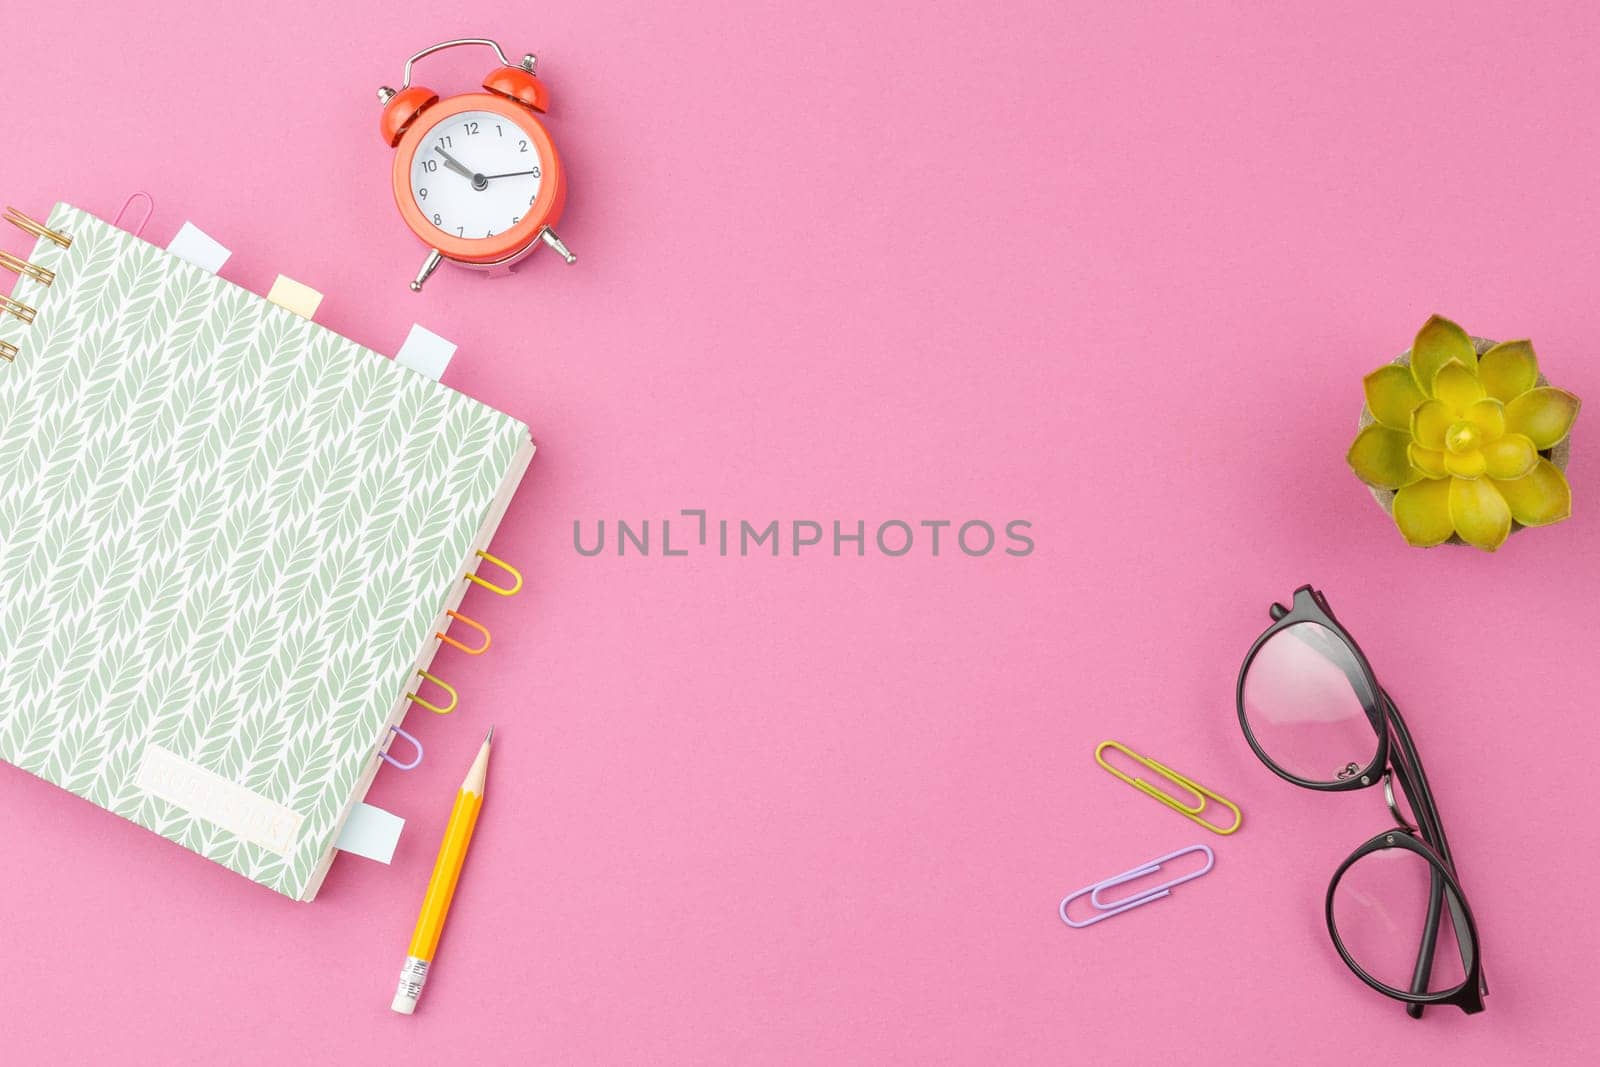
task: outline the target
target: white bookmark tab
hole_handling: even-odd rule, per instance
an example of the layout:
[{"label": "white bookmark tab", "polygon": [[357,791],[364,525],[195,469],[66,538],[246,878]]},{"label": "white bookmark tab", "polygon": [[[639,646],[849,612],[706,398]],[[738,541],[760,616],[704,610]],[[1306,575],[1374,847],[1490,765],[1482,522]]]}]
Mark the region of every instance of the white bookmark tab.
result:
[{"label": "white bookmark tab", "polygon": [[436,381],[440,379],[459,346],[415,323],[395,358],[397,363]]},{"label": "white bookmark tab", "polygon": [[267,295],[267,299],[307,319],[313,318],[323,298],[323,294],[284,275],[279,275]]},{"label": "white bookmark tab", "polygon": [[230,256],[232,252],[187,220],[168,244],[167,251],[210,273],[216,274]]},{"label": "white bookmark tab", "polygon": [[404,819],[382,809],[360,802],[352,812],[335,843],[337,849],[386,864],[390,863],[405,823]]}]

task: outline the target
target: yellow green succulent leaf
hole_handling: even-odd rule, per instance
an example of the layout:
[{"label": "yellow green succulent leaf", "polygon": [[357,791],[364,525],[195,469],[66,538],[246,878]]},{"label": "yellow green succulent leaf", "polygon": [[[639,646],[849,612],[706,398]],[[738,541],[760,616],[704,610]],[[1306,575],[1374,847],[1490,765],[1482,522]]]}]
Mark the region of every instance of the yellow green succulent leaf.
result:
[{"label": "yellow green succulent leaf", "polygon": [[1570,487],[1562,471],[1547,459],[1540,458],[1529,473],[1520,479],[1491,482],[1508,504],[1512,517],[1525,526],[1549,525],[1567,519],[1571,513],[1571,494]]},{"label": "yellow green succulent leaf", "polygon": [[1493,346],[1479,358],[1478,376],[1488,395],[1507,403],[1537,386],[1539,371],[1536,355],[1529,340],[1502,342]]},{"label": "yellow green succulent leaf", "polygon": [[1481,438],[1480,447],[1502,436],[1506,431],[1506,419],[1503,403],[1497,399],[1487,398],[1477,401],[1468,407],[1464,413],[1465,419],[1477,429]]},{"label": "yellow green succulent leaf", "polygon": [[1469,479],[1451,478],[1448,484],[1448,508],[1454,530],[1465,542],[1488,551],[1495,551],[1509,535],[1512,521],[1511,508],[1493,481],[1482,478]]},{"label": "yellow green succulent leaf", "polygon": [[1435,374],[1431,395],[1445,404],[1455,414],[1462,417],[1472,405],[1484,398],[1484,390],[1473,370],[1460,360],[1451,360],[1440,367]]},{"label": "yellow green succulent leaf", "polygon": [[1568,435],[1582,403],[1578,397],[1564,390],[1547,386],[1532,389],[1516,397],[1506,405],[1506,420],[1509,431],[1527,435],[1539,449],[1551,448]]},{"label": "yellow green succulent leaf", "polygon": [[1397,527],[1410,545],[1418,547],[1431,547],[1445,542],[1455,532],[1449,504],[1451,479],[1442,478],[1435,480],[1422,480],[1402,488],[1397,492],[1393,502],[1393,514]]},{"label": "yellow green succulent leaf", "polygon": [[1464,451],[1459,453],[1448,451],[1443,456],[1445,469],[1452,477],[1464,479],[1476,479],[1483,476],[1487,469],[1487,462],[1483,452],[1475,448],[1469,451]]},{"label": "yellow green succulent leaf", "polygon": [[1486,464],[1485,475],[1498,481],[1516,480],[1523,477],[1533,470],[1540,457],[1531,439],[1520,433],[1507,433],[1484,445],[1482,451]]},{"label": "yellow green succulent leaf", "polygon": [[1444,452],[1425,448],[1413,441],[1407,447],[1407,456],[1412,466],[1422,473],[1426,479],[1439,479],[1447,477],[1448,473],[1445,467]]},{"label": "yellow green succulent leaf", "polygon": [[1457,421],[1456,416],[1444,402],[1431,398],[1417,407],[1412,414],[1410,434],[1420,446],[1436,451],[1444,451],[1446,435],[1452,424]]},{"label": "yellow green succulent leaf", "polygon": [[1470,370],[1477,370],[1477,356],[1471,339],[1461,327],[1450,320],[1434,315],[1421,327],[1414,340],[1411,353],[1411,365],[1415,383],[1425,395],[1432,396],[1435,376],[1441,367],[1453,360],[1461,363]]},{"label": "yellow green succulent leaf", "polygon": [[1347,455],[1347,462],[1360,479],[1375,488],[1396,489],[1418,480],[1423,474],[1412,466],[1408,458],[1409,434],[1373,422],[1358,433]]},{"label": "yellow green succulent leaf", "polygon": [[1397,430],[1409,430],[1411,413],[1425,399],[1409,368],[1390,363],[1375,370],[1364,379],[1364,389],[1367,406],[1378,422]]}]

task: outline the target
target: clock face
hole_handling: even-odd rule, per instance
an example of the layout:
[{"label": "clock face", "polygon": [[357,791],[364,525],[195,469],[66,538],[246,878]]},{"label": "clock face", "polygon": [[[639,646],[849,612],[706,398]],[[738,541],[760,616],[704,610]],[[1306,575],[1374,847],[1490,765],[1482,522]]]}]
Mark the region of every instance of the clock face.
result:
[{"label": "clock face", "polygon": [[488,111],[468,111],[444,118],[421,136],[411,167],[410,190],[423,218],[447,236],[480,241],[505,232],[522,219],[539,194],[544,164],[529,133],[506,116]]}]

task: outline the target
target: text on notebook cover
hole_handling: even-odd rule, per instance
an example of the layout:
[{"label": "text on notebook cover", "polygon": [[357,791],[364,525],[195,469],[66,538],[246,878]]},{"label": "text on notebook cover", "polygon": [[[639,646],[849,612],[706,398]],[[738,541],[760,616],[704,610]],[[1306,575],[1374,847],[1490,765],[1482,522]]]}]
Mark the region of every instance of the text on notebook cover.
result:
[{"label": "text on notebook cover", "polygon": [[157,745],[147,745],[136,783],[140,789],[241,838],[279,855],[287,855],[292,851],[303,820],[302,815]]}]

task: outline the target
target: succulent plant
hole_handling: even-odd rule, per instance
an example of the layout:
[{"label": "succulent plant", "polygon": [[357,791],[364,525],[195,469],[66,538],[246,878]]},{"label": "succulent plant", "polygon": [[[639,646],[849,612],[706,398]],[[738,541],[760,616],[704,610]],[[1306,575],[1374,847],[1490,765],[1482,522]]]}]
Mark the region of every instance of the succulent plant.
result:
[{"label": "succulent plant", "polygon": [[1393,490],[1392,516],[1408,543],[1426,548],[1455,538],[1491,552],[1503,544],[1514,526],[1547,526],[1571,515],[1571,490],[1561,469],[1550,459],[1550,451],[1567,438],[1581,405],[1577,396],[1544,383],[1530,341],[1498,342],[1480,355],[1470,336],[1454,322],[1433,315],[1417,334],[1408,359],[1382,366],[1364,378],[1366,402],[1373,421],[1360,430],[1346,458],[1357,477],[1376,490]]}]

